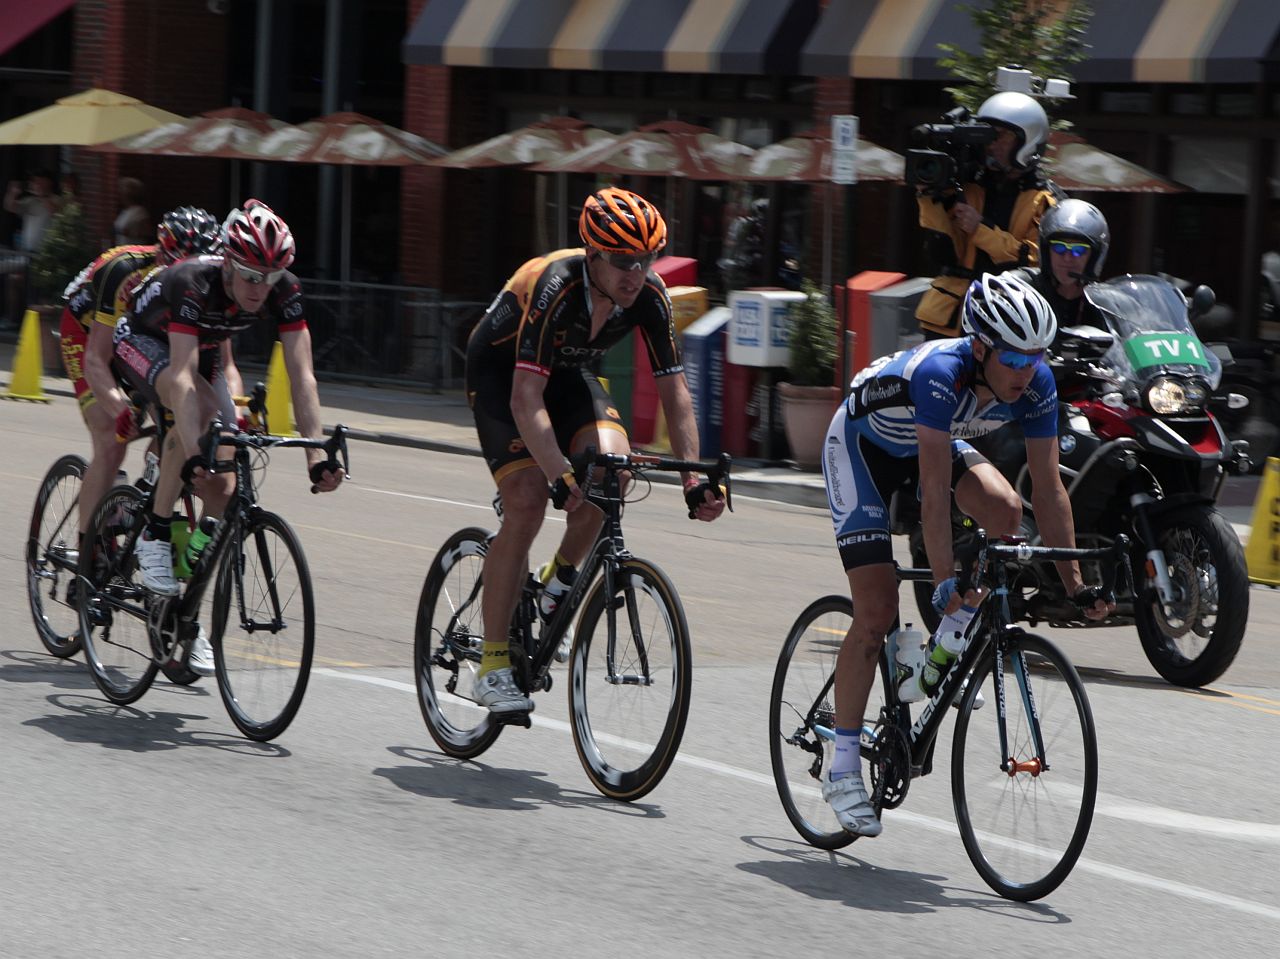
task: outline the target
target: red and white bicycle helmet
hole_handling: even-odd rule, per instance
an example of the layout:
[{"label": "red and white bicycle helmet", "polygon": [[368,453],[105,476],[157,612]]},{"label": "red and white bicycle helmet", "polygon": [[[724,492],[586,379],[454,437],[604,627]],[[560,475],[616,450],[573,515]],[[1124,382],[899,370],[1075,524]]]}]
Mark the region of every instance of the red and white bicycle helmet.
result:
[{"label": "red and white bicycle helmet", "polygon": [[265,273],[287,269],[295,260],[295,243],[288,225],[262,201],[250,198],[240,208],[232,210],[223,224],[223,252],[225,257],[242,266]]}]

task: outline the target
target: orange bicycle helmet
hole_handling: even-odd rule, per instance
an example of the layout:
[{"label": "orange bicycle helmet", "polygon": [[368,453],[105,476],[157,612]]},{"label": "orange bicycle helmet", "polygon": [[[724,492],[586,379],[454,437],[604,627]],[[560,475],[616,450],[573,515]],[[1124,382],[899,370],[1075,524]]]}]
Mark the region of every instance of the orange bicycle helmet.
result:
[{"label": "orange bicycle helmet", "polygon": [[580,236],[586,247],[602,252],[641,257],[658,252],[666,245],[667,227],[656,207],[635,193],[617,187],[608,187],[595,192],[585,201],[579,221]]}]

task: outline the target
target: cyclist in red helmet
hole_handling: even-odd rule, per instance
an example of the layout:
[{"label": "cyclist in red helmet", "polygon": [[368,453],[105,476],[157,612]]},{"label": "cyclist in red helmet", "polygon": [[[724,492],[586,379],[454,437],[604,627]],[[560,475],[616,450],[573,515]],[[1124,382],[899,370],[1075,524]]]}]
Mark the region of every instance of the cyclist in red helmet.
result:
[{"label": "cyclist in red helmet", "polygon": [[[198,446],[216,415],[231,425],[236,419],[219,359],[219,346],[237,332],[266,323],[275,325],[280,335],[298,429],[305,437],[321,436],[320,408],[300,282],[288,269],[295,256],[294,240],[286,223],[263,202],[251,199],[228,215],[223,225],[221,255],[190,258],[150,275],[134,292],[128,310],[116,326],[116,358],[128,381],[149,399],[173,411],[177,449],[163,456],[153,515],[138,542],[138,557],[144,585],[155,593],[172,596],[178,592],[168,534],[170,513],[185,479],[204,500],[206,515],[220,516],[230,490],[229,477],[208,476]],[[321,492],[336,489],[344,479],[342,469],[325,469],[323,451],[306,450],[310,480]],[[213,667],[208,644],[192,651],[190,666],[196,673]]]},{"label": "cyclist in red helmet", "polygon": [[[166,213],[157,226],[157,244],[118,246],[104,251],[82,270],[64,291],[65,306],[61,323],[61,351],[65,369],[73,387],[93,443],[93,458],[84,477],[80,500],[81,531],[122,464],[127,449],[116,440],[116,420],[128,405],[112,368],[114,327],[128,292],[150,271],[189,256],[216,252],[222,240],[218,221],[207,211],[193,207],[181,207]],[[237,392],[241,389],[239,377],[227,344],[224,362],[228,377]]]},{"label": "cyclist in red helmet", "polygon": [[[605,188],[587,197],[578,224],[584,248],[559,250],[526,262],[507,282],[470,337],[467,354],[467,390],[484,455],[497,484],[503,511],[503,523],[485,558],[483,603],[484,647],[474,697],[494,713],[528,712],[533,706],[514,681],[508,656],[508,627],[526,573],[527,556],[542,522],[548,497],[567,512],[566,531],[554,559],[541,569],[542,580],[567,582],[594,542],[603,514],[586,502],[571,473],[568,457],[594,445],[602,452],[629,453],[629,439],[611,398],[590,368],[615,344],[637,329],[647,348],[676,456],[694,460],[699,452],[699,440],[665,286],[650,268],[667,242],[667,227],[657,209],[642,197],[623,189]],[[701,520],[713,521],[725,508],[719,490],[691,475],[684,475],[686,498]],[[568,658],[564,646],[556,658]]]}]

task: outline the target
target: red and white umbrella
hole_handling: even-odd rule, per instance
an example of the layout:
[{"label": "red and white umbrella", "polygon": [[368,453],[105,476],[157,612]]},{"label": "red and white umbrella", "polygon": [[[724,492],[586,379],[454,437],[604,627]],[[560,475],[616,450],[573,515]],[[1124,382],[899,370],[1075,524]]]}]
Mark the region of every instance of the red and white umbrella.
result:
[{"label": "red and white umbrella", "polygon": [[460,149],[431,161],[431,165],[457,169],[475,169],[505,166],[523,166],[561,159],[583,148],[616,139],[614,135],[574,117],[557,116],[546,120],[539,121]]},{"label": "red and white umbrella", "polygon": [[1045,159],[1045,167],[1050,177],[1058,186],[1070,192],[1135,192],[1168,194],[1186,192],[1189,188],[1158,175],[1139,165],[1094,146],[1081,137],[1063,132],[1053,132],[1050,137]]},{"label": "red and white umbrella", "polygon": [[371,166],[406,166],[424,164],[446,153],[443,148],[419,136],[358,113],[342,112],[320,117],[299,125],[298,129],[309,138],[294,144],[283,141],[280,145],[281,154],[269,158],[291,162]]},{"label": "red and white umbrella", "polygon": [[541,163],[531,168],[536,172],[558,173],[567,172],[662,176],[709,180],[737,180],[754,151],[750,147],[719,136],[706,128],[679,121],[663,121],[645,126],[612,140],[589,145],[561,159]]},{"label": "red and white umbrella", "polygon": [[[831,180],[831,139],[814,129],[762,147],[751,156],[738,179],[756,181],[824,182]],[[902,156],[864,139],[858,139],[855,163],[858,181],[890,181],[903,182],[904,160]]]},{"label": "red and white umbrella", "polygon": [[238,107],[232,107],[207,112],[197,116],[161,125],[149,130],[91,147],[95,151],[108,153],[223,158],[253,160],[262,159],[260,144],[267,139],[278,141],[296,128],[269,115]]}]

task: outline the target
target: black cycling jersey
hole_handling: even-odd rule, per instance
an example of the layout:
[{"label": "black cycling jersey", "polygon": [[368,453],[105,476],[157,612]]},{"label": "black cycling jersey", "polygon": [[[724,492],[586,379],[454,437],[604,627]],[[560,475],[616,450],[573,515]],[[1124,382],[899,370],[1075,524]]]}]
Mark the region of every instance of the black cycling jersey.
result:
[{"label": "black cycling jersey", "polygon": [[166,339],[170,331],[198,336],[202,348],[214,345],[241,331],[265,321],[274,321],[281,333],[304,329],[306,325],[301,284],[288,270],[272,288],[259,313],[242,313],[222,281],[223,258],[216,255],[204,255],[186,259],[151,272],[134,291],[129,301],[126,322],[132,332]]},{"label": "black cycling jersey", "polygon": [[638,329],[646,345],[655,377],[682,372],[680,351],[673,324],[671,303],[662,279],[650,272],[633,306],[614,310],[596,336],[591,339],[591,299],[593,292],[588,281],[586,256],[581,249],[564,249],[528,261],[509,279],[471,335],[467,361],[525,370],[548,376],[554,371],[589,367],[633,329]]},{"label": "black cycling jersey", "polygon": [[110,248],[99,255],[76,276],[63,293],[67,309],[84,330],[88,331],[95,319],[105,325],[114,326],[131,290],[155,265],[157,247],[153,245],[127,245]]}]

